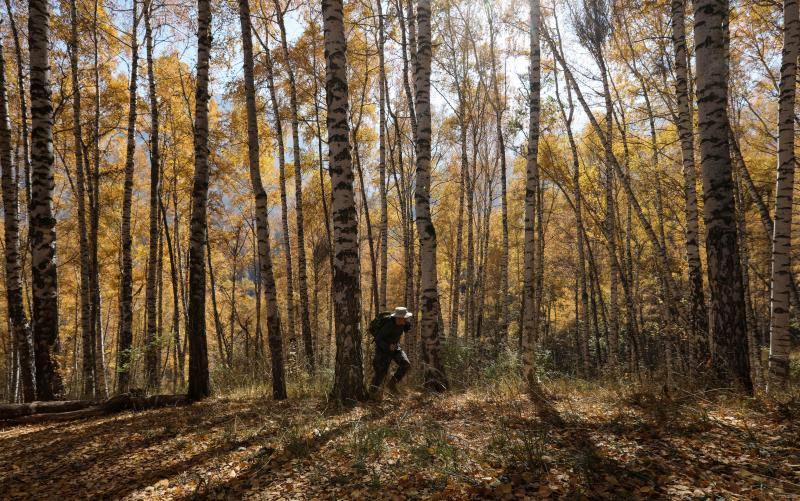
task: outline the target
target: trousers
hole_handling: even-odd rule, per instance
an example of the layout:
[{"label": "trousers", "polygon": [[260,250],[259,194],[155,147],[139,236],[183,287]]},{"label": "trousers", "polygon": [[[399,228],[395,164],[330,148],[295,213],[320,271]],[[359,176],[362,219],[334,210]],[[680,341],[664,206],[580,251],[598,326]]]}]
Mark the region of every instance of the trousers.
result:
[{"label": "trousers", "polygon": [[383,382],[388,372],[391,362],[394,361],[398,366],[391,379],[391,384],[397,384],[405,375],[410,367],[410,362],[404,351],[399,347],[394,350],[386,350],[376,349],[373,361],[374,376],[372,382],[372,387],[379,387]]}]

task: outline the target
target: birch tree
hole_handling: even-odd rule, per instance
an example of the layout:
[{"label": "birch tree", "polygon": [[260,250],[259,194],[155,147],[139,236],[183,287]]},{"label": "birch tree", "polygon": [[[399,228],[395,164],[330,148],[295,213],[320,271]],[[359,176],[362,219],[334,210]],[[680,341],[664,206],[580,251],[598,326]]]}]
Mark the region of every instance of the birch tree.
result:
[{"label": "birch tree", "polygon": [[35,373],[30,325],[24,308],[22,278],[22,260],[20,254],[18,188],[16,180],[15,167],[12,160],[11,131],[8,109],[7,87],[5,77],[5,61],[2,44],[0,42],[0,167],[2,171],[2,191],[4,215],[4,241],[6,292],[9,324],[17,358],[22,400],[27,403],[36,399]]},{"label": "birch tree", "polygon": [[780,90],[778,120],[778,157],[774,225],[772,240],[771,272],[770,323],[770,386],[784,386],[788,380],[791,343],[789,331],[790,308],[791,254],[791,237],[792,229],[795,159],[795,116],[797,69],[797,60],[800,53],[800,19],[797,0],[785,0],[783,6],[783,45],[780,80]]},{"label": "birch tree", "polygon": [[150,156],[149,227],[146,293],[145,299],[147,318],[145,345],[145,367],[146,384],[150,389],[158,390],[160,381],[159,372],[160,353],[158,347],[157,316],[156,312],[157,294],[157,278],[160,236],[159,219],[160,179],[161,160],[160,147],[160,131],[159,108],[153,64],[153,37],[151,24],[154,7],[152,0],[145,0],[143,11],[145,30],[146,60],[148,76],[148,92],[150,112],[150,132],[149,136]]},{"label": "birch tree", "polygon": [[314,351],[309,312],[309,304],[307,274],[307,265],[303,211],[302,180],[302,162],[300,148],[299,118],[297,92],[294,69],[291,62],[284,20],[284,13],[279,0],[274,0],[280,35],[281,45],[285,62],[285,68],[289,86],[292,138],[292,150],[294,169],[296,229],[297,239],[298,273],[298,282],[300,305],[301,334],[303,339],[306,358],[306,366],[312,375],[315,370]]},{"label": "birch tree", "polygon": [[117,363],[118,378],[117,383],[117,392],[122,393],[127,392],[130,382],[130,374],[132,358],[133,330],[133,270],[132,255],[131,214],[134,170],[134,159],[136,143],[137,95],[138,45],[138,0],[133,0],[132,17],[132,25],[130,37],[131,51],[126,152],[125,161],[121,231],[121,271],[119,309],[120,320]]},{"label": "birch tree", "polygon": [[745,307],[735,215],[728,130],[729,126],[727,108],[728,84],[728,56],[726,45],[729,6],[727,0],[699,0],[694,3],[694,22],[696,66],[704,69],[696,74],[699,142],[703,183],[704,218],[706,227],[707,270],[710,295],[710,330],[713,342],[712,359],[715,372],[722,383],[731,381],[745,390],[752,391],[748,357]]},{"label": "birch tree", "polygon": [[78,60],[80,48],[78,34],[78,18],[76,0],[70,0],[70,30],[69,53],[72,89],[73,129],[73,150],[75,162],[75,194],[77,201],[77,213],[79,237],[80,300],[81,333],[83,356],[82,366],[83,388],[83,394],[85,398],[92,398],[95,393],[95,343],[92,330],[90,278],[90,260],[86,218],[85,167],[83,153],[83,137],[81,119],[81,89]]},{"label": "birch tree", "polygon": [[346,43],[343,18],[343,2],[339,0],[322,0],[322,9],[325,45],[327,122],[329,154],[329,171],[331,175],[334,267],[332,284],[333,306],[335,310],[336,354],[332,398],[343,403],[350,403],[365,398],[363,375],[360,326],[361,308],[360,271],[357,218],[356,213],[349,124],[349,104],[347,74]]},{"label": "birch tree", "polygon": [[536,388],[535,344],[537,340],[540,311],[535,301],[535,285],[537,261],[537,249],[534,225],[535,221],[539,180],[538,165],[538,154],[541,76],[540,59],[540,34],[541,15],[539,0],[529,0],[530,15],[529,27],[530,39],[530,57],[528,73],[529,83],[528,109],[529,113],[528,138],[526,157],[525,211],[524,234],[523,308],[523,326],[521,334],[523,365],[523,374],[529,390]]},{"label": "birch tree", "polygon": [[209,92],[209,63],[212,39],[211,30],[211,6],[209,0],[197,0],[198,26],[197,76],[196,83],[194,121],[194,156],[195,166],[192,193],[192,208],[190,225],[189,272],[189,323],[187,332],[189,343],[189,372],[188,395],[191,400],[200,400],[210,395],[205,319],[206,279],[204,255],[208,229],[207,220],[207,210],[209,179],[209,155],[208,138],[209,128],[208,105],[210,99]]},{"label": "birch tree", "polygon": [[696,178],[695,153],[692,109],[690,105],[688,77],[688,60],[685,29],[685,13],[686,5],[684,0],[671,0],[672,43],[674,54],[675,87],[677,107],[677,125],[680,139],[683,171],[686,227],[685,234],[685,249],[688,268],[690,320],[693,338],[695,365],[708,357],[708,315],[705,302],[700,254]]},{"label": "birch tree", "polygon": [[260,148],[256,104],[253,62],[252,31],[250,16],[249,0],[239,0],[239,16],[242,35],[244,80],[247,115],[249,172],[253,190],[256,216],[256,226],[260,285],[263,290],[267,309],[268,344],[270,348],[272,371],[272,384],[273,398],[279,400],[287,398],[284,372],[281,324],[271,253],[270,232],[268,217],[268,199],[262,182],[260,168]]},{"label": "birch tree", "polygon": [[436,234],[430,210],[431,144],[432,129],[431,120],[430,86],[432,51],[431,18],[431,0],[418,0],[416,14],[418,41],[414,72],[415,82],[415,110],[417,122],[417,129],[415,149],[416,157],[416,182],[415,201],[416,223],[419,240],[421,277],[420,290],[420,333],[423,347],[424,385],[427,389],[438,391],[446,390],[448,386],[441,357],[439,335],[439,316],[440,310],[437,273]]},{"label": "birch tree", "polygon": [[53,212],[54,170],[53,141],[53,107],[51,98],[49,49],[50,37],[50,18],[49,5],[46,0],[29,0],[28,32],[30,71],[31,120],[31,189],[29,212],[31,259],[33,285],[32,296],[33,337],[36,373],[36,396],[38,400],[51,400],[60,394],[63,388],[53,352],[59,334],[58,279],[56,265],[56,243],[55,218]]}]

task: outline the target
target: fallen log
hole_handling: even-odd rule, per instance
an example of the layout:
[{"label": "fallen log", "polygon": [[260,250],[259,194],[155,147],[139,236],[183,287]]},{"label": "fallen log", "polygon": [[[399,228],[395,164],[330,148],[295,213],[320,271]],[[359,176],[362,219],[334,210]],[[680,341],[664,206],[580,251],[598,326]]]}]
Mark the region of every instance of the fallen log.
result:
[{"label": "fallen log", "polygon": [[0,420],[16,419],[20,417],[34,414],[57,413],[68,412],[87,408],[93,406],[98,405],[98,401],[86,400],[71,400],[69,401],[36,401],[27,403],[9,404],[4,404],[0,405]]},{"label": "fallen log", "polygon": [[[186,405],[190,402],[186,395],[154,395],[146,397],[134,394],[120,394],[101,402],[88,401],[90,405],[83,405],[86,401],[47,402],[51,404],[73,404],[73,406],[61,405],[61,411],[53,410],[59,406],[49,406],[39,407],[48,410],[44,412],[21,414],[8,418],[0,417],[0,421],[4,421],[7,424],[28,424],[65,421],[116,413],[128,410],[139,411],[163,407]],[[12,404],[16,405],[30,405],[28,404]]]}]

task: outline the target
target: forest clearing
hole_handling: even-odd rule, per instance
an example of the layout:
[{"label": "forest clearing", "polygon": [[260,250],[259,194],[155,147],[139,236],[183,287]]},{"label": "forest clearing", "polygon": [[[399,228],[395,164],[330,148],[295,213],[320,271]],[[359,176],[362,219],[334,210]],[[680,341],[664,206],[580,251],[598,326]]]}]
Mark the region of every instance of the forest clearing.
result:
[{"label": "forest clearing", "polygon": [[547,385],[564,422],[558,426],[538,420],[527,398],[504,387],[475,389],[440,395],[412,392],[376,403],[340,410],[318,397],[293,398],[277,404],[253,395],[210,399],[189,407],[167,408],[57,424],[24,425],[0,430],[0,497],[18,499],[67,498],[184,499],[550,499],[564,498],[627,499],[779,499],[800,496],[800,447],[797,408],[763,407],[761,402],[723,394],[678,394],[667,398],[655,388],[643,391],[624,386],[608,387],[563,380]]}]

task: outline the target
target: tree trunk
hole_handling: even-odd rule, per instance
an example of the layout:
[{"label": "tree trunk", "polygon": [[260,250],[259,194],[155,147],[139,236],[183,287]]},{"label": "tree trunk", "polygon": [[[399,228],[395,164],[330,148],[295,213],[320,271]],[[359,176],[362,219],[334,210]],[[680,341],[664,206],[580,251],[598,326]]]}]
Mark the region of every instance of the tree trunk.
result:
[{"label": "tree trunk", "polygon": [[379,241],[380,250],[379,263],[380,274],[379,295],[379,311],[384,311],[387,307],[388,259],[388,213],[386,171],[386,140],[387,128],[385,102],[388,97],[386,90],[386,77],[384,51],[385,43],[385,37],[384,18],[382,6],[383,0],[376,0],[378,21],[379,94],[379,186],[380,206]]},{"label": "tree trunk", "polygon": [[[4,214],[4,239],[6,287],[6,295],[8,311],[8,318],[14,344],[13,352],[17,362],[17,370],[21,387],[22,400],[27,403],[36,399],[36,391],[35,370],[32,349],[31,332],[24,306],[22,290],[22,266],[20,254],[19,231],[18,189],[12,161],[11,146],[11,132],[8,111],[7,91],[5,77],[5,63],[2,46],[0,43],[0,166],[2,170],[2,190]],[[12,398],[16,391],[16,385],[12,385]]]},{"label": "tree trunk", "polygon": [[211,46],[211,8],[209,0],[198,0],[198,39],[197,76],[195,100],[194,145],[195,168],[192,193],[192,207],[190,228],[189,271],[189,327],[188,331],[189,347],[189,373],[188,396],[191,401],[200,400],[210,395],[205,317],[206,277],[204,262],[204,254],[207,235],[207,205],[209,178],[209,148],[208,143],[209,121],[208,115],[209,89],[209,62]]},{"label": "tree trunk", "polygon": [[503,134],[503,114],[505,107],[499,88],[497,70],[497,61],[495,53],[495,46],[494,25],[492,20],[493,12],[488,15],[488,21],[490,33],[490,50],[493,96],[492,105],[495,115],[498,154],[500,159],[501,207],[502,247],[500,261],[500,316],[498,337],[501,344],[506,343],[508,336],[509,314],[509,274],[508,270],[509,262],[509,243],[507,189],[507,165],[505,140]]},{"label": "tree trunk", "polygon": [[539,38],[541,13],[538,0],[530,0],[530,22],[529,103],[529,128],[526,158],[526,180],[524,238],[523,312],[522,353],[524,378],[530,391],[537,387],[536,374],[535,344],[538,338],[539,316],[539,305],[535,303],[535,287],[537,260],[537,250],[535,234],[535,222],[539,181],[538,164],[538,153],[540,102],[540,46]]},{"label": "tree trunk", "polygon": [[677,124],[681,145],[684,186],[686,228],[685,233],[686,239],[685,244],[688,269],[690,316],[694,364],[699,364],[709,357],[708,334],[708,315],[705,302],[699,244],[699,234],[694,147],[693,116],[689,100],[688,67],[685,28],[685,0],[671,0],[672,41],[675,61],[674,65],[676,93],[678,111]]},{"label": "tree trunk", "polygon": [[332,205],[334,248],[334,273],[332,286],[335,314],[336,344],[337,348],[332,398],[340,402],[350,404],[365,397],[364,390],[360,325],[361,312],[360,269],[358,247],[358,232],[354,193],[349,124],[349,112],[346,52],[346,41],[343,19],[343,5],[341,0],[323,0],[322,7],[324,26],[326,69],[326,91],[329,162],[332,190]]},{"label": "tree trunk", "polygon": [[220,365],[225,368],[230,368],[225,353],[224,329],[219,312],[216,291],[216,281],[214,271],[210,241],[207,230],[206,234],[205,251],[208,273],[208,279],[210,288],[212,307],[212,314],[214,325],[214,332],[216,336],[219,359]]},{"label": "tree trunk", "polygon": [[423,349],[424,377],[424,386],[430,390],[439,391],[446,390],[448,386],[440,353],[439,328],[438,320],[440,311],[437,270],[437,240],[430,209],[431,159],[431,138],[432,134],[430,92],[431,63],[432,55],[431,20],[431,0],[419,0],[417,4],[416,20],[418,24],[418,51],[414,70],[415,82],[415,111],[417,118],[415,211],[420,250],[420,258],[421,280],[420,284],[421,318],[419,322]]},{"label": "tree trunk", "polygon": [[175,261],[175,253],[173,246],[164,205],[159,199],[159,204],[163,222],[164,235],[167,245],[167,251],[169,259],[173,306],[172,328],[173,348],[173,392],[177,385],[178,373],[182,384],[184,371],[182,353],[179,358],[181,340],[180,335],[180,308],[178,286],[179,288],[179,279]]},{"label": "tree trunk", "polygon": [[83,358],[82,366],[83,386],[82,394],[84,398],[92,398],[95,393],[95,341],[93,337],[91,312],[90,267],[89,247],[86,224],[86,211],[85,202],[86,198],[81,117],[81,94],[78,62],[80,46],[78,36],[78,22],[76,0],[70,0],[70,18],[71,32],[69,46],[69,54],[71,73],[73,116],[73,151],[75,160],[76,182],[76,195],[79,237],[80,301],[81,334]]},{"label": "tree trunk", "polygon": [[125,393],[129,390],[132,359],[132,349],[133,334],[132,330],[133,316],[132,302],[133,288],[131,217],[134,165],[137,101],[138,40],[137,33],[139,19],[137,10],[138,0],[133,0],[133,21],[131,35],[131,73],[129,85],[129,101],[125,168],[121,232],[121,253],[120,320],[117,367],[118,376],[117,393]]},{"label": "tree trunk", "polygon": [[151,0],[145,0],[144,11],[147,69],[148,73],[148,88],[151,124],[150,137],[150,190],[149,213],[149,245],[148,249],[146,295],[145,301],[148,321],[146,328],[145,368],[146,386],[157,391],[160,385],[158,374],[159,361],[157,348],[160,341],[157,334],[156,296],[159,229],[159,212],[160,158],[159,112],[153,63],[153,45],[151,19],[154,7]]},{"label": "tree trunk", "polygon": [[695,4],[695,45],[697,66],[705,70],[697,73],[698,122],[703,183],[704,215],[706,230],[707,273],[711,298],[710,328],[714,345],[712,356],[714,369],[720,382],[727,383],[731,382],[747,391],[752,391],[747,348],[747,332],[744,300],[735,215],[728,134],[727,98],[728,54],[725,45],[727,26],[728,4],[727,0],[697,0]]},{"label": "tree trunk", "polygon": [[467,141],[466,126],[462,102],[462,98],[459,97],[459,105],[460,111],[459,115],[460,141],[460,163],[461,169],[459,191],[459,202],[457,226],[455,258],[451,300],[450,330],[449,336],[453,338],[458,337],[458,328],[460,312],[461,286],[461,271],[463,251],[464,199],[468,196],[466,182],[468,174]]},{"label": "tree trunk", "polygon": [[309,313],[309,302],[307,278],[307,262],[305,246],[302,194],[302,167],[300,151],[299,122],[296,83],[288,47],[283,11],[278,0],[274,0],[281,37],[281,42],[289,85],[294,170],[295,188],[295,203],[298,267],[298,281],[300,305],[301,333],[304,344],[307,368],[312,375],[315,371],[314,352]]},{"label": "tree trunk", "polygon": [[777,176],[774,227],[772,241],[772,257],[770,311],[770,382],[767,390],[776,387],[783,387],[788,383],[791,340],[789,330],[790,314],[791,244],[795,160],[795,117],[797,60],[800,53],[800,19],[797,0],[784,0],[784,41],[782,57],[779,106],[778,172]]},{"label": "tree trunk", "polygon": [[293,272],[288,217],[288,209],[285,173],[285,152],[282,123],[274,80],[274,69],[270,50],[268,46],[269,40],[268,31],[262,44],[265,54],[265,64],[275,127],[275,137],[278,148],[279,182],[281,199],[282,245],[285,256],[287,318],[286,317],[289,342],[290,358],[296,356],[297,342],[296,338]]},{"label": "tree trunk", "polygon": [[93,14],[93,34],[94,56],[93,66],[95,89],[94,105],[93,162],[89,186],[90,214],[89,220],[90,224],[91,267],[90,284],[92,298],[91,302],[92,330],[95,343],[95,355],[97,366],[95,373],[96,379],[96,398],[104,398],[108,396],[108,385],[106,376],[105,347],[103,332],[101,322],[101,305],[98,252],[100,177],[100,93],[98,28],[99,0],[95,0]]},{"label": "tree trunk", "polygon": [[63,388],[56,361],[52,353],[58,341],[59,325],[58,296],[58,281],[55,256],[56,237],[55,220],[52,208],[54,184],[53,128],[53,108],[51,99],[49,50],[50,32],[50,21],[49,6],[47,0],[30,0],[28,32],[30,69],[31,117],[31,191],[29,215],[32,275],[33,283],[33,337],[36,373],[36,394],[38,400],[51,400],[61,393]]},{"label": "tree trunk", "polygon": [[[589,306],[586,277],[586,245],[584,237],[585,230],[583,224],[582,197],[580,182],[580,164],[579,155],[573,132],[574,106],[571,89],[567,83],[566,87],[568,108],[565,107],[560,95],[558,86],[556,86],[556,96],[562,118],[565,124],[571,154],[574,207],[576,230],[577,263],[576,292],[580,296],[576,303],[576,331],[579,343],[584,372],[588,373],[590,365],[588,345],[589,333],[588,311]],[[596,336],[596,358],[599,362],[602,358],[599,341],[599,336]]]}]

